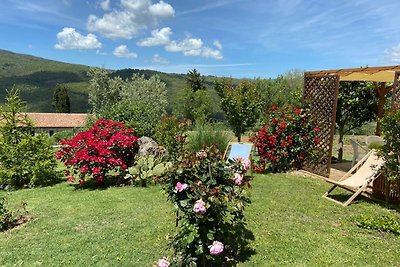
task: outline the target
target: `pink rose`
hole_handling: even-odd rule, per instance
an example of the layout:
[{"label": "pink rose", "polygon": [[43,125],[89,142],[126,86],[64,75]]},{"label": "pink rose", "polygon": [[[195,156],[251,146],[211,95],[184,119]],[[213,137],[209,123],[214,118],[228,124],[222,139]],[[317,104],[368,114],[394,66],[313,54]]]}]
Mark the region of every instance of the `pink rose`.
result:
[{"label": "pink rose", "polygon": [[242,158],[242,162],[241,160],[242,165],[242,169],[246,171],[250,168],[250,160],[247,158]]},{"label": "pink rose", "polygon": [[206,211],[205,203],[202,199],[198,199],[200,200],[197,200],[193,208],[193,211],[197,214],[204,214]]},{"label": "pink rose", "polygon": [[158,260],[156,264],[156,267],[169,267],[170,263],[165,257],[163,258]]},{"label": "pink rose", "polygon": [[213,255],[217,255],[221,253],[222,251],[223,253],[224,247],[223,243],[222,243],[218,241],[213,241],[212,245],[211,245],[208,247],[210,251],[210,254]]},{"label": "pink rose", "polygon": [[243,175],[239,174],[240,173],[235,173],[233,179],[234,183],[237,185],[241,185],[243,180]]},{"label": "pink rose", "polygon": [[181,184],[183,183],[178,182],[175,187],[175,189],[177,192],[181,192],[186,189],[187,189],[188,185],[185,183]]}]

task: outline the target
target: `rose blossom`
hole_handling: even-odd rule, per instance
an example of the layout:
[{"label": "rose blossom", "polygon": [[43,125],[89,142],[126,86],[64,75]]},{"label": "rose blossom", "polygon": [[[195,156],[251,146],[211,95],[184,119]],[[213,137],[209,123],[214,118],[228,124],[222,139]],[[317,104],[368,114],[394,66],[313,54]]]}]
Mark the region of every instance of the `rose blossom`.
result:
[{"label": "rose blossom", "polygon": [[169,267],[170,263],[165,257],[163,258],[158,260],[155,266],[158,267]]},{"label": "rose blossom", "polygon": [[212,245],[211,245],[208,247],[210,251],[210,254],[213,255],[217,255],[221,253],[222,251],[223,253],[224,247],[223,243],[222,243],[218,241],[213,241]]},{"label": "rose blossom", "polygon": [[197,200],[193,208],[193,211],[197,214],[204,214],[206,211],[205,203],[202,199],[198,199],[200,200]]},{"label": "rose blossom", "polygon": [[241,185],[242,183],[243,177],[244,176],[238,173],[235,173],[233,178],[234,182],[236,185]]},{"label": "rose blossom", "polygon": [[177,192],[181,192],[187,188],[189,186],[185,183],[183,183],[177,182],[176,187],[175,185],[175,189]]}]

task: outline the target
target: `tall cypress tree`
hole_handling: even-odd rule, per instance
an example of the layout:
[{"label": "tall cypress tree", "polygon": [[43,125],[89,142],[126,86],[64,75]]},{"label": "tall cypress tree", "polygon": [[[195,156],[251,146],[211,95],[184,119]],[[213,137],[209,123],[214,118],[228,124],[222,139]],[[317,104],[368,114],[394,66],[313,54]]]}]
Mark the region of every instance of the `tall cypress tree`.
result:
[{"label": "tall cypress tree", "polygon": [[59,113],[69,113],[71,112],[70,107],[70,101],[67,89],[65,86],[57,85],[56,84],[55,90],[53,96],[53,102],[52,104],[55,109],[56,112]]}]

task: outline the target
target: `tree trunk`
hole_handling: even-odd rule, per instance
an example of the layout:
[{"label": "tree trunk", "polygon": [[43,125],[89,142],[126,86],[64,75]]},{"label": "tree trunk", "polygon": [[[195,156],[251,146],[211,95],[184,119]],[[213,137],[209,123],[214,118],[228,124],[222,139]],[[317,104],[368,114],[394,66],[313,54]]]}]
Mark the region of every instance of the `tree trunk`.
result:
[{"label": "tree trunk", "polygon": [[339,126],[338,133],[339,131],[339,140],[338,145],[339,143],[338,156],[338,161],[341,162],[342,162],[343,158],[343,147],[344,131],[344,126]]}]

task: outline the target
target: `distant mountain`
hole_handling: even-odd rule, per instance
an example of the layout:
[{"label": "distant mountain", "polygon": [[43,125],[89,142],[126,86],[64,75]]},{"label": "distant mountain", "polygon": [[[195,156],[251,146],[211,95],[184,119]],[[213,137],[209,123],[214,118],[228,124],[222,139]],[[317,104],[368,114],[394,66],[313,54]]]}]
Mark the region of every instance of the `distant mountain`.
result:
[{"label": "distant mountain", "polygon": [[[0,103],[4,103],[7,92],[5,91],[10,89],[14,86],[20,90],[22,99],[28,103],[28,111],[33,112],[55,112],[51,104],[54,88],[56,84],[62,84],[66,86],[71,100],[71,112],[78,113],[88,111],[88,100],[87,93],[89,80],[86,74],[90,67],[83,65],[65,63],[46,59],[29,55],[15,53],[0,49]],[[166,83],[166,88],[168,92],[169,103],[173,102],[178,92],[187,86],[185,74],[169,74],[150,70],[128,69],[114,71],[113,75],[117,75],[123,78],[130,78],[135,73],[143,74],[147,78],[155,74],[159,76],[162,81]],[[211,90],[215,77],[209,76],[205,78],[207,87]],[[216,98],[215,91],[212,92]]]}]

